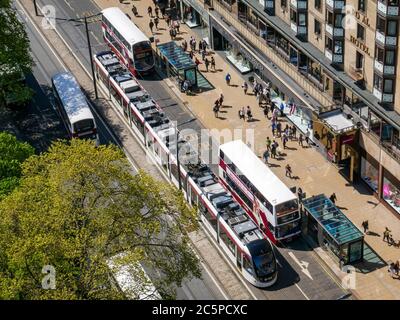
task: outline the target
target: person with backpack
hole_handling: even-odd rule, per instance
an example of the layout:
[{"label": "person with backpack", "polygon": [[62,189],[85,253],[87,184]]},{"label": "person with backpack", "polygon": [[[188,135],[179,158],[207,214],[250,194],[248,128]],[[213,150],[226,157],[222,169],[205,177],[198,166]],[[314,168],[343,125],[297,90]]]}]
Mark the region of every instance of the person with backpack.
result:
[{"label": "person with backpack", "polygon": [[230,86],[231,76],[228,72],[225,77],[226,83],[229,87]]}]

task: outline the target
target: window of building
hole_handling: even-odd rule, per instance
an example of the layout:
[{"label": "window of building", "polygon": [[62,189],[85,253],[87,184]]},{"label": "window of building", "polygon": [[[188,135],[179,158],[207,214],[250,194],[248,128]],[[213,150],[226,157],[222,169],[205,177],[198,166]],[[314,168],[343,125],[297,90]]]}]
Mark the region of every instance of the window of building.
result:
[{"label": "window of building", "polygon": [[400,181],[394,176],[385,170],[384,174],[382,191],[383,199],[394,209],[399,213],[400,213]]},{"label": "window of building", "polygon": [[367,0],[358,0],[358,10],[364,12],[366,11]]},{"label": "window of building", "polygon": [[383,78],[376,74],[375,73],[374,82],[374,88],[379,89],[377,90],[382,91],[383,82]]},{"label": "window of building", "polygon": [[392,94],[393,92],[393,80],[391,79],[385,79],[384,81],[383,92],[387,94]]},{"label": "window of building", "polygon": [[333,40],[331,38],[327,37],[325,37],[325,47],[331,51],[332,51],[333,45]]},{"label": "window of building", "polygon": [[381,48],[377,46],[375,46],[375,56],[377,61],[383,63],[384,61],[384,51],[385,53],[384,49]]},{"label": "window of building", "polygon": [[358,24],[357,25],[357,38],[360,40],[364,41],[365,39],[365,29],[362,25]]},{"label": "window of building", "polygon": [[287,6],[287,0],[281,0],[281,6],[282,8],[286,8]]},{"label": "window of building", "polygon": [[288,40],[287,40],[282,36],[281,35],[277,35],[276,38],[276,46],[282,50],[288,55],[289,53],[289,45]]},{"label": "window of building", "polygon": [[334,27],[337,28],[341,28],[343,27],[343,23],[344,15],[341,13],[337,13],[336,15],[335,13],[334,20]]},{"label": "window of building", "polygon": [[316,19],[314,19],[314,33],[319,36],[321,36],[321,23]]},{"label": "window of building", "polygon": [[376,192],[378,191],[379,180],[379,176],[378,163],[373,158],[368,155],[365,157],[361,157],[361,177],[375,193]]},{"label": "window of building", "polygon": [[297,24],[297,12],[295,10],[291,9],[290,12],[290,19],[293,23]]},{"label": "window of building", "polygon": [[397,36],[398,33],[397,28],[397,21],[395,20],[389,20],[387,24],[387,35],[390,36]]},{"label": "window of building", "polygon": [[339,54],[339,55],[343,54],[343,41],[339,40],[335,40],[334,43],[334,54]]},{"label": "window of building", "polygon": [[333,13],[327,10],[326,11],[326,16],[325,14],[327,24],[329,25],[333,25]]},{"label": "window of building", "polygon": [[315,9],[320,10],[321,10],[321,6],[322,8],[321,4],[321,0],[314,0],[314,5]]},{"label": "window of building", "polygon": [[380,33],[385,33],[385,27],[386,23],[385,19],[384,19],[378,15],[377,18],[376,27],[377,31],[382,32]]},{"label": "window of building", "polygon": [[322,76],[321,67],[319,63],[314,61],[310,59],[309,60],[309,66],[308,71],[309,69],[309,74],[315,79],[322,83]]},{"label": "window of building", "polygon": [[385,64],[387,65],[394,66],[395,64],[395,51],[393,50],[386,50],[385,59]]},{"label": "window of building", "polygon": [[364,55],[357,51],[356,54],[356,68],[358,69],[362,69],[364,64]]},{"label": "window of building", "polygon": [[298,16],[298,25],[301,26],[306,26],[307,24],[307,14],[305,13],[299,13]]}]

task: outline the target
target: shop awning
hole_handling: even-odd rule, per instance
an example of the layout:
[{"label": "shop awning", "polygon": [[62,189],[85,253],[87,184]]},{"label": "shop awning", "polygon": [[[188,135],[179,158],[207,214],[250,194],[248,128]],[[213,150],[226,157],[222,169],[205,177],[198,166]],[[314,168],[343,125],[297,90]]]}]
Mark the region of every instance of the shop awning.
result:
[{"label": "shop awning", "polygon": [[355,126],[352,121],[347,118],[342,112],[341,109],[336,109],[331,111],[330,111],[319,114],[321,120],[325,122],[331,129],[333,132],[338,133],[346,132],[355,128]]},{"label": "shop awning", "polygon": [[341,245],[359,240],[363,238],[363,233],[342,213],[340,209],[335,206],[330,199],[329,199],[323,194],[314,196],[303,201],[303,206],[322,227],[337,244]]},{"label": "shop awning", "polygon": [[167,59],[169,64],[178,71],[196,68],[196,65],[187,53],[183,51],[184,50],[173,41],[157,45],[157,47],[160,51],[161,55]]}]

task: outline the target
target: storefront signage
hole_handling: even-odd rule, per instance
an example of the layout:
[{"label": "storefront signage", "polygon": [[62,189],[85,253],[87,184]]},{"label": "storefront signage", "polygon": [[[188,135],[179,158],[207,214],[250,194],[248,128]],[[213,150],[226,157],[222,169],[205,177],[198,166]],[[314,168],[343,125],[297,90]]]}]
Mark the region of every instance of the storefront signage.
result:
[{"label": "storefront signage", "polygon": [[357,47],[370,56],[371,55],[370,52],[369,47],[367,46],[362,42],[358,40],[358,39],[351,35],[350,37],[350,41],[357,46]]},{"label": "storefront signage", "polygon": [[354,134],[352,135],[348,135],[342,136],[341,140],[342,144],[352,144],[354,142],[354,138],[355,138]]}]

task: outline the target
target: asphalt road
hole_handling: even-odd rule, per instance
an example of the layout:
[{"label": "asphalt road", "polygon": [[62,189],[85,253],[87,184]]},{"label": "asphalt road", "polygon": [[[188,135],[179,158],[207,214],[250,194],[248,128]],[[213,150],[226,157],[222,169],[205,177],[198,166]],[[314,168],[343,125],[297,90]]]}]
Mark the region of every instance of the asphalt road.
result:
[{"label": "asphalt road", "polygon": [[[260,299],[299,299],[336,299],[346,293],[337,282],[329,270],[318,261],[316,256],[303,239],[299,238],[285,247],[276,248],[280,269],[279,281],[271,288],[263,290],[252,287],[253,293]],[[184,106],[165,85],[158,76],[140,80],[142,84],[154,97],[172,120],[176,120],[179,124],[193,117]],[[90,71],[90,63],[84,26],[71,22],[59,21],[56,25],[58,31],[76,53],[86,68]],[[82,17],[86,14],[91,15],[98,13],[100,9],[91,1],[67,0],[63,1],[51,0],[38,0],[39,5],[53,5],[56,9],[57,17],[66,18]],[[95,22],[90,25],[90,31],[93,53],[109,49],[103,44],[100,23]],[[196,121],[185,126],[198,131],[202,129],[202,125]]]},{"label": "asphalt road", "polygon": [[[46,150],[53,140],[60,138],[67,138],[67,132],[58,114],[53,106],[53,96],[51,90],[51,77],[55,74],[59,72],[65,71],[64,67],[53,51],[39,34],[29,19],[25,19],[20,7],[16,5],[19,10],[20,19],[25,22],[26,28],[31,44],[31,49],[35,64],[32,75],[28,79],[31,87],[35,90],[35,98],[32,104],[32,108],[35,108],[35,117],[41,117],[38,122],[44,123],[49,129],[47,133],[42,135],[47,137],[43,141],[42,151]],[[186,280],[181,287],[177,289],[177,299],[184,300],[196,300],[207,299],[214,300],[223,300],[224,296],[220,288],[206,270],[202,267],[202,279],[198,279]],[[111,130],[98,114],[94,113],[97,125],[101,144],[117,144]]]}]

